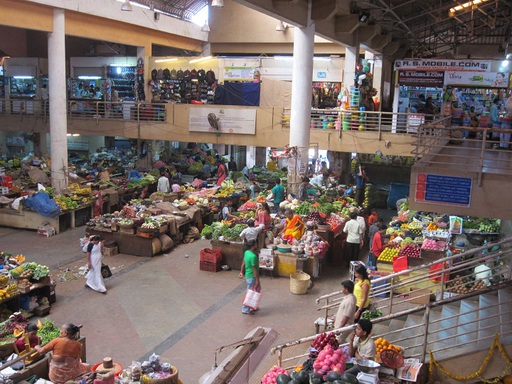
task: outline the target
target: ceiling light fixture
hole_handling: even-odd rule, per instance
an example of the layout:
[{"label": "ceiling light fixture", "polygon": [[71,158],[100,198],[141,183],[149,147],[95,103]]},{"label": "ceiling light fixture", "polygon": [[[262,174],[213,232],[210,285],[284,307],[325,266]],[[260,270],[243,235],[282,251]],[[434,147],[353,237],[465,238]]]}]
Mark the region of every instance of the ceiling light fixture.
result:
[{"label": "ceiling light fixture", "polygon": [[178,58],[170,58],[166,59],[159,59],[155,60],[155,63],[165,62],[169,62],[178,61]]},{"label": "ceiling light fixture", "polygon": [[200,62],[209,60],[213,58],[213,56],[209,55],[211,56],[200,57],[195,59],[189,60],[189,62],[190,64]]},{"label": "ceiling light fixture", "polygon": [[369,12],[365,11],[361,11],[361,13],[359,15],[359,21],[363,23],[368,21],[368,20],[371,15]]},{"label": "ceiling light fixture", "polygon": [[288,27],[288,25],[286,25],[282,22],[284,21],[280,21],[277,25],[276,24],[275,31],[281,32],[285,32]]},{"label": "ceiling light fixture", "polygon": [[125,0],[122,5],[121,7],[121,11],[125,11],[130,12],[133,10],[132,7],[131,2],[130,4],[129,0]]},{"label": "ceiling light fixture", "polygon": [[454,7],[450,8],[448,13],[449,17],[453,17],[459,12],[464,11],[468,9],[473,9],[478,7],[478,5],[482,4],[488,1],[489,0],[473,0],[460,4],[460,3]]},{"label": "ceiling light fixture", "polygon": [[214,7],[224,7],[224,1],[222,0],[212,0],[211,6]]},{"label": "ceiling light fixture", "polygon": [[208,22],[209,21],[205,20],[205,24],[202,26],[201,31],[204,32],[210,32],[210,26],[209,28]]}]

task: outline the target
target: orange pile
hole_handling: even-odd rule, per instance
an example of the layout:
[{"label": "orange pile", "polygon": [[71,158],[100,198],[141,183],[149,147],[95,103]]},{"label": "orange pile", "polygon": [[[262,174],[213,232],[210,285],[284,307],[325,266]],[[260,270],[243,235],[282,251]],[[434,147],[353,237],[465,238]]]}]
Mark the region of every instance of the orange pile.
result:
[{"label": "orange pile", "polygon": [[400,346],[395,346],[385,339],[381,337],[379,337],[379,338],[375,340],[376,348],[376,352],[377,356],[380,356],[380,353],[385,350],[392,350],[400,354],[402,350]]}]

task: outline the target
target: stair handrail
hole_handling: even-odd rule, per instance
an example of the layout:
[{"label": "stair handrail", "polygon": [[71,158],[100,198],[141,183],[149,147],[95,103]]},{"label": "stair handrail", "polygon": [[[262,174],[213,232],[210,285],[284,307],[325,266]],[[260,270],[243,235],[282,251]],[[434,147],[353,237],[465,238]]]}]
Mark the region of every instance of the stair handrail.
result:
[{"label": "stair handrail", "polygon": [[[471,249],[461,254],[455,254],[433,261],[409,269],[373,279],[371,280],[378,288],[370,290],[370,300],[375,300],[377,295],[383,294],[385,291],[389,291],[405,285],[393,284],[395,278],[408,275],[412,272],[430,269],[431,266],[441,263],[444,265],[453,261],[461,257],[461,255],[468,256],[479,254],[481,258],[486,259],[495,255],[499,256],[507,253],[512,252],[512,249],[503,251],[501,247],[508,244],[512,244],[512,236],[499,241]],[[316,300],[316,305],[325,300],[326,303],[320,306],[317,310],[326,310],[334,308],[339,303],[339,299],[343,293],[339,290],[331,293],[320,296]],[[457,264],[443,270],[441,274],[449,273],[453,270],[459,270],[462,266],[471,264],[476,262],[466,260],[461,264]],[[379,289],[379,283],[390,281],[383,288],[389,287],[389,290],[383,289]],[[390,295],[390,310],[392,310],[393,304],[393,295]],[[498,251],[489,252],[493,247],[500,246]],[[444,285],[441,283],[441,298],[444,294]],[[511,279],[512,270],[509,269],[509,275],[507,279]],[[329,316],[327,312],[325,318],[326,320]],[[490,253],[482,254],[485,250]],[[327,325],[327,321],[325,321],[325,326]]]},{"label": "stair handrail", "polygon": [[[403,271],[378,278],[371,281],[380,281],[391,280],[390,289],[394,288],[393,283],[394,277],[406,275],[414,271],[422,270],[438,263],[445,265],[457,258],[478,255],[479,257],[464,261],[458,264],[452,265],[438,273],[443,274],[462,270],[466,266],[473,267],[483,261],[501,260],[508,257],[508,264],[502,266],[499,275],[506,269],[508,270],[503,281],[478,290],[449,297],[444,297],[444,284],[441,284],[441,291],[440,298],[436,301],[418,305],[414,307],[385,315],[372,320],[375,324],[420,312],[425,312],[423,324],[417,325],[410,328],[424,327],[423,334],[424,340],[420,356],[423,362],[427,355],[427,339],[429,332],[429,317],[431,309],[479,295],[495,291],[512,286],[512,247],[502,247],[512,243],[512,238],[507,238],[502,240],[469,250],[461,254],[452,255],[426,264]],[[307,356],[307,353],[285,359],[283,359],[284,352],[287,348],[311,342],[318,336],[321,332],[272,347],[271,354],[278,353],[278,362],[281,367],[284,361],[294,360]],[[327,328],[328,310],[338,306],[341,290],[321,296],[316,299],[317,304],[323,301],[326,303],[317,310],[326,310],[324,321],[324,332]],[[354,324],[340,328],[328,330],[337,334],[354,328]],[[499,245],[499,250],[490,252],[492,248]],[[394,295],[390,295],[391,302]],[[493,314],[494,318],[500,315]],[[453,315],[457,317],[461,315]]]}]

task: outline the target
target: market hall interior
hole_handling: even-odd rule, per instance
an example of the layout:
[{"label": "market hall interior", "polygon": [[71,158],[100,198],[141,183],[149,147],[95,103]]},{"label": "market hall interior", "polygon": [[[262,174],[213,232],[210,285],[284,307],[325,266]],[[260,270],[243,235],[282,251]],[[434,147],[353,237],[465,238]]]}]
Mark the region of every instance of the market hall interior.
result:
[{"label": "market hall interior", "polygon": [[[255,316],[244,316],[241,311],[246,285],[238,276],[239,271],[206,272],[199,269],[199,250],[210,246],[209,241],[199,240],[190,244],[182,244],[166,253],[153,257],[139,257],[120,253],[104,259],[114,274],[105,281],[108,292],[105,296],[84,287],[85,279],[78,269],[86,265],[86,258],[79,245],[79,238],[84,236],[84,226],[74,230],[68,230],[51,237],[38,237],[34,231],[0,228],[0,249],[17,254],[24,254],[28,260],[47,265],[51,271],[50,276],[57,282],[56,291],[57,300],[47,317],[58,325],[70,322],[83,325],[80,335],[86,337],[87,362],[92,365],[101,362],[105,356],[109,356],[126,368],[134,361],[145,361],[154,352],[179,369],[180,380],[185,383],[197,383],[200,377],[211,369],[214,363],[214,353],[220,347],[242,340],[248,332],[259,326],[273,328],[279,335],[277,342],[284,342],[315,333],[314,321],[320,316],[315,301],[318,296],[338,290],[341,282],[348,277],[348,270],[340,266],[323,268],[322,277],[314,280],[314,286],[305,296],[290,293],[290,279],[265,275],[261,276],[263,299]],[[219,355],[220,362],[231,352],[227,350]]]}]

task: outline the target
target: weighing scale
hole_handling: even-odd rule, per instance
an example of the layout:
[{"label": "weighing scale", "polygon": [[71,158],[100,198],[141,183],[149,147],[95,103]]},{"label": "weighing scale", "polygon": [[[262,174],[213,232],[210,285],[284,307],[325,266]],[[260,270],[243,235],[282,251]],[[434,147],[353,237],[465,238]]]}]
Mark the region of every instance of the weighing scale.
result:
[{"label": "weighing scale", "polygon": [[369,373],[359,372],[357,376],[358,382],[361,384],[380,384],[380,381],[378,377],[378,372],[374,373]]}]

